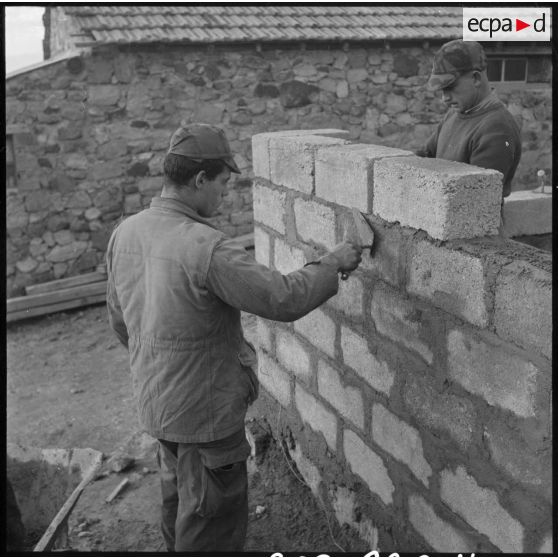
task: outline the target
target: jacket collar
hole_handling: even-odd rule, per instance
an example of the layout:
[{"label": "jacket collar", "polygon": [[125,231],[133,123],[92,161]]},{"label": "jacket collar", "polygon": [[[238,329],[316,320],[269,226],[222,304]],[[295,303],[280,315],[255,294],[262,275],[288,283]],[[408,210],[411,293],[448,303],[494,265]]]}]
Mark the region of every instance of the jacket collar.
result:
[{"label": "jacket collar", "polygon": [[174,198],[157,196],[152,199],[150,206],[152,208],[160,208],[178,212],[185,215],[193,220],[206,225],[217,230],[214,224],[207,219],[202,217],[190,207],[183,202]]}]

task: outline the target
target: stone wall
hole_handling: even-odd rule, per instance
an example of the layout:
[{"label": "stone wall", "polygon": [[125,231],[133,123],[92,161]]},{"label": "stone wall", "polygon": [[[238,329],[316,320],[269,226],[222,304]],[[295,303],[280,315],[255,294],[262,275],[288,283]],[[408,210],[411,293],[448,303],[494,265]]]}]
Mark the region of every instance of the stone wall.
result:
[{"label": "stone wall", "polygon": [[[10,77],[6,83],[6,106],[9,140],[14,146],[18,185],[7,190],[7,276],[8,296],[23,294],[23,286],[92,270],[103,258],[107,239],[116,219],[139,211],[161,187],[161,164],[170,134],[181,121],[204,121],[224,126],[243,174],[235,179],[216,224],[230,235],[244,234],[252,230],[251,135],[274,130],[333,126],[347,130],[352,139],[415,150],[433,129],[444,109],[440,100],[423,88],[430,70],[432,54],[439,45],[423,48],[417,46],[350,48],[345,51],[334,45],[303,49],[282,45],[257,51],[253,46],[202,47],[174,46],[133,47],[101,50]],[[505,98],[524,129],[524,157],[516,179],[523,188],[536,185],[536,169],[550,169],[550,89],[508,92]]]},{"label": "stone wall", "polygon": [[369,217],[377,236],[372,258],[367,251],[359,268],[340,284],[338,294],[302,319],[286,324],[258,318],[259,377],[263,387],[262,406],[274,436],[283,442],[309,486],[339,521],[356,529],[372,549],[384,552],[505,553],[550,552],[552,543],[551,434],[551,255],[497,236],[501,182],[496,172],[458,163],[421,159],[403,150],[350,142],[348,133],[337,130],[262,133],[253,137],[255,251],[258,261],[286,273],[299,268],[317,254],[354,235],[348,208],[355,206]]}]

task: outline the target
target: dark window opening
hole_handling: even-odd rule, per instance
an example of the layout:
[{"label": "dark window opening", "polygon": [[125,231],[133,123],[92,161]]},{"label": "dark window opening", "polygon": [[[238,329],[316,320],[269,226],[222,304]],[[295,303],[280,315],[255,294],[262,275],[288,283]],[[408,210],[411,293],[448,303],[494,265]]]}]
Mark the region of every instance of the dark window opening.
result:
[{"label": "dark window opening", "polygon": [[518,82],[525,82],[527,78],[527,70],[528,66],[526,58],[512,57],[507,58],[491,58],[488,60],[487,71],[487,75],[490,82],[507,82],[511,81]]}]

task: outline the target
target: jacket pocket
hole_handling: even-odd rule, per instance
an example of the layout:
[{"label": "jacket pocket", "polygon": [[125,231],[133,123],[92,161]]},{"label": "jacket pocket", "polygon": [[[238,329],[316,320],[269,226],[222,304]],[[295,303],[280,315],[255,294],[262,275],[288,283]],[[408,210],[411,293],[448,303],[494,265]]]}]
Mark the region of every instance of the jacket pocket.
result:
[{"label": "jacket pocket", "polygon": [[240,363],[242,371],[246,374],[249,382],[248,405],[252,404],[258,397],[259,393],[259,381],[257,375],[254,370],[257,366],[257,357],[256,352],[252,344],[244,340],[243,346],[238,354],[238,359]]}]

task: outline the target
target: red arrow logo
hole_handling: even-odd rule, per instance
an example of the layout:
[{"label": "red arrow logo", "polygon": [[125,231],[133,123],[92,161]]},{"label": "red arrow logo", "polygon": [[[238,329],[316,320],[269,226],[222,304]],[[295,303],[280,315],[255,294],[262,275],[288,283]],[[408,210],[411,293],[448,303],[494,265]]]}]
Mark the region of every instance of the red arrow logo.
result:
[{"label": "red arrow logo", "polygon": [[516,18],[516,31],[519,31],[528,27],[531,25],[521,20]]}]

